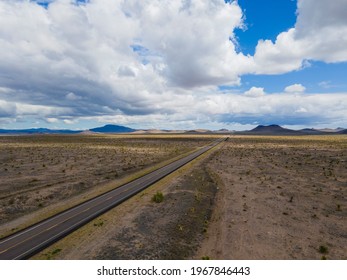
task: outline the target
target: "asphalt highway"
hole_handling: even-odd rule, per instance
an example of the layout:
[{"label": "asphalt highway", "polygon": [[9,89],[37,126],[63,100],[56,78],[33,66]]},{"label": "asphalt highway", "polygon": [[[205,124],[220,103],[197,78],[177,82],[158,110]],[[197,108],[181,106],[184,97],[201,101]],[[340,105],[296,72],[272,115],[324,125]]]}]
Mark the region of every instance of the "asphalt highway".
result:
[{"label": "asphalt highway", "polygon": [[22,259],[26,259],[62,238],[77,229],[136,194],[140,192],[204,153],[226,139],[222,138],[192,153],[187,156],[143,176],[106,193],[85,202],[51,217],[16,233],[0,240],[0,260]]}]

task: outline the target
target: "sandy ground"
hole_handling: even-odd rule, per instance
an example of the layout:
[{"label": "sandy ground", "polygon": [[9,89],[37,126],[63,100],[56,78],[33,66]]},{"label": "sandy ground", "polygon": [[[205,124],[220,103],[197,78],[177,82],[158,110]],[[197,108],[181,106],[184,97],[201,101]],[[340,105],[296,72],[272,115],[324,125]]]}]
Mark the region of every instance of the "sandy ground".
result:
[{"label": "sandy ground", "polygon": [[[96,219],[40,253],[33,259],[189,259],[193,257],[199,245],[205,237],[212,211],[214,198],[218,188],[206,169],[205,164],[209,159],[210,154],[187,165],[166,178]],[[152,201],[153,195],[160,190],[164,196],[164,200],[158,204]]]},{"label": "sandy ground", "polygon": [[[347,259],[347,137],[342,136],[326,137],[281,137],[233,136],[228,140],[207,154],[86,225],[34,257],[38,259],[199,259],[203,258],[222,259]],[[157,191],[164,193],[164,202],[155,203],[150,200]],[[180,139],[176,147],[172,142],[166,142],[175,152],[186,140]],[[204,144],[201,140],[194,140],[182,147],[190,148],[195,145]]]},{"label": "sandy ground", "polygon": [[205,239],[195,257],[206,255],[213,259],[347,259],[347,138],[305,137],[288,138],[282,137],[258,137],[240,138],[233,137],[207,165],[209,169],[218,174],[220,181],[220,190],[217,195],[212,220]]},{"label": "sandy ground", "polygon": [[7,227],[6,223],[34,212],[43,210],[57,204],[62,204],[74,197],[121,179],[153,165],[167,160],[208,143],[208,139],[196,137],[180,138],[171,137],[111,136],[75,135],[71,136],[65,135],[35,135],[31,136],[0,136],[0,237]]}]

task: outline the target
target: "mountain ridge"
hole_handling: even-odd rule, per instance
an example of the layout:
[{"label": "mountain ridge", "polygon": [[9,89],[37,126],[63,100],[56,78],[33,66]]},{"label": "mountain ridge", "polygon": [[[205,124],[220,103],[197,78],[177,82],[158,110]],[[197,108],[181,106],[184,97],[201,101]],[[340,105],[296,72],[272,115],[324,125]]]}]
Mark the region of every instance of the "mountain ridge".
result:
[{"label": "mountain ridge", "polygon": [[137,130],[128,127],[117,125],[108,124],[101,127],[100,127],[89,129],[89,131],[103,133],[127,133],[134,132]]},{"label": "mountain ridge", "polygon": [[180,134],[184,133],[189,134],[219,134],[223,133],[241,135],[332,135],[347,134],[347,129],[342,128],[332,129],[327,128],[323,129],[306,128],[299,130],[288,129],[276,124],[268,125],[259,125],[251,130],[243,131],[231,131],[226,129],[214,130],[203,129],[181,130],[158,130],[154,129],[150,130],[136,129],[124,126],[111,124],[106,124],[106,125],[85,130],[54,129],[42,128],[18,129],[0,129],[0,135],[9,135],[13,134],[17,135],[38,134],[95,134],[129,133],[133,133],[137,134],[142,133],[148,134],[163,133],[175,133]]}]

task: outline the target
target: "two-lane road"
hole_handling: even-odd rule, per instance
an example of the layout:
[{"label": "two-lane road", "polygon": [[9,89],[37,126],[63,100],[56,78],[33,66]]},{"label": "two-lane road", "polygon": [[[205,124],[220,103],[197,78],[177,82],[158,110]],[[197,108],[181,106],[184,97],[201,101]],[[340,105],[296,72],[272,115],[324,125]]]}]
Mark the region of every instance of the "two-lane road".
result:
[{"label": "two-lane road", "polygon": [[137,179],[108,192],[58,214],[10,236],[0,240],[0,259],[24,259],[31,256],[60,239],[102,214],[153,184],[204,153],[220,143],[226,138],[222,138],[198,150],[183,158],[169,164]]}]

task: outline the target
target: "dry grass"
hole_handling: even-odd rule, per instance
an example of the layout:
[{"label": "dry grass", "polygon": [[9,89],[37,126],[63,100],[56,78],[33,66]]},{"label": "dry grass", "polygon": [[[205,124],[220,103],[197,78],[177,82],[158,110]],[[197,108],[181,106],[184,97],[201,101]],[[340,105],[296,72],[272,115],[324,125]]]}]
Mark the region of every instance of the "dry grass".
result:
[{"label": "dry grass", "polygon": [[[219,145],[161,180],[135,196],[116,207],[34,256],[33,259],[114,259],[175,258],[191,258],[203,236],[207,218],[205,214],[211,212],[213,196],[207,194],[206,186],[216,190],[212,180],[206,180],[209,176],[204,167],[213,153],[219,149]],[[165,198],[163,202],[158,204],[152,202],[152,197],[158,192],[162,192]],[[58,254],[53,254],[57,249],[61,249]],[[201,219],[197,220],[197,214]],[[198,193],[199,199],[195,198]],[[149,229],[151,233],[147,234]]]},{"label": "dry grass", "polygon": [[[96,194],[114,187],[122,183],[124,178],[138,176],[143,173],[142,170],[150,171],[152,166],[167,161],[208,143],[211,139],[207,137],[176,137],[171,135],[167,137],[162,136],[118,135],[75,135],[71,136],[59,135],[34,135],[32,136],[0,136],[0,174],[1,178],[0,185],[0,220],[2,224],[36,211],[47,213],[51,213],[52,206],[64,201],[64,206],[55,208],[61,210],[66,206],[71,205],[69,201],[73,200],[73,205],[83,198],[76,200],[72,198],[81,196],[90,197],[90,194]],[[0,234],[4,234],[9,229],[4,226],[0,230]],[[19,226],[15,225],[14,231]]]},{"label": "dry grass", "polygon": [[345,259],[347,250],[347,225],[346,221],[347,215],[347,136],[306,136],[300,137],[238,136],[231,138],[207,166],[219,177],[221,190],[218,196],[213,222],[210,228],[209,236],[199,252],[199,256],[208,255],[213,258],[230,259],[321,259],[321,254],[317,249],[322,244],[327,244],[329,252],[325,257],[329,259]]},{"label": "dry grass", "polygon": [[[204,256],[216,259],[346,259],[347,205],[347,136],[231,136],[230,139],[144,191],[83,227],[39,254],[36,258],[72,259],[125,258],[192,258],[200,259]],[[94,146],[92,157],[97,158],[99,150],[107,159],[106,151],[126,149],[129,154],[134,154],[134,161],[143,152],[154,158],[147,168],[153,167],[153,165],[203,145],[210,141],[209,137],[161,135],[135,135],[130,137],[118,135],[110,138],[101,136],[94,140],[82,139],[87,143],[69,143],[80,147]],[[158,190],[164,194],[164,201],[157,204],[150,201]],[[110,182],[133,176],[135,169],[125,170],[122,177]],[[99,187],[90,187],[84,194],[99,189]],[[215,201],[213,199],[216,186],[218,190]],[[11,143],[1,143],[1,148],[8,144],[15,145]],[[208,216],[213,208],[212,220]],[[195,224],[197,218],[206,217]],[[69,201],[63,198],[60,203]],[[152,236],[157,236],[154,243]],[[201,248],[196,250],[200,242]]]}]

